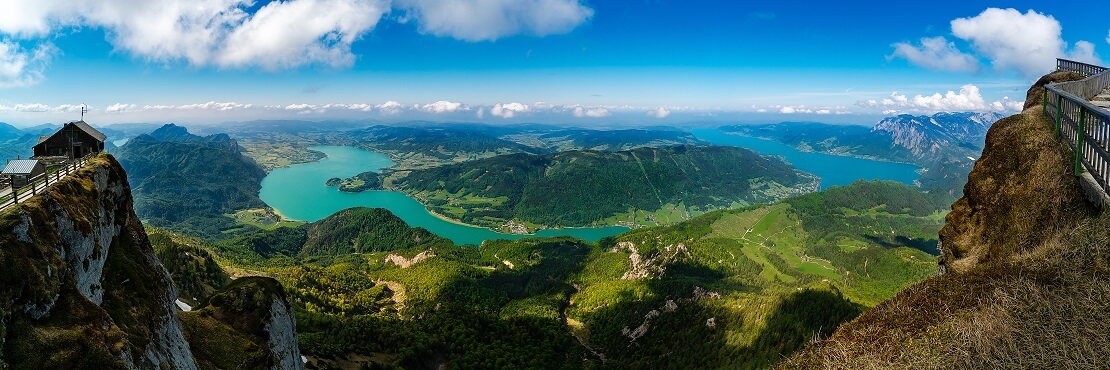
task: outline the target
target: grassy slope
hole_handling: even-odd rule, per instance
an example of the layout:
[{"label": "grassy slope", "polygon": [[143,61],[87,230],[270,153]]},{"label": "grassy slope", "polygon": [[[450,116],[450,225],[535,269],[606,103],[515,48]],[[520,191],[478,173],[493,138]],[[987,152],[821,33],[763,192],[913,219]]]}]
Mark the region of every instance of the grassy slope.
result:
[{"label": "grassy slope", "polygon": [[1053,123],[1041,113],[1041,87],[1045,82],[1077,79],[1075,74],[1055,73],[1042,78],[1029,92],[1025,112],[996,122],[988,134],[987,145],[970,176],[964,197],[954,204],[941,235],[943,254],[941,260],[949,272],[911,287],[840,328],[830,339],[814,343],[782,367],[787,368],[925,369],[930,368],[1099,368],[1110,355],[1110,341],[1104,333],[1110,330],[1110,248],[1110,215],[1096,216],[1082,197],[1082,191],[1071,173],[1071,152],[1054,137]]}]

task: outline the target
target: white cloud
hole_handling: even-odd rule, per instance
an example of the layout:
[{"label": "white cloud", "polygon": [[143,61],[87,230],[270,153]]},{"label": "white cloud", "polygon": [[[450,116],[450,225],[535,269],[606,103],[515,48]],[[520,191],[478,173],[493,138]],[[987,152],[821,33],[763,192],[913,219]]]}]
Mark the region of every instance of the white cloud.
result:
[{"label": "white cloud", "polygon": [[104,29],[113,46],[141,58],[161,62],[186,62],[196,66],[243,67],[259,66],[268,69],[279,69],[318,64],[339,67],[351,65],[355,59],[349,48],[353,42],[372,29],[389,9],[386,0],[298,0],[270,2],[250,15],[246,10],[255,3],[249,0],[178,0],[156,1],[107,0],[95,1],[68,0],[7,0],[0,3],[0,32],[27,38],[46,37],[62,29],[87,27]]},{"label": "white cloud", "polygon": [[778,109],[781,114],[785,114],[806,113],[804,114],[815,113],[812,109],[808,108],[804,105],[790,106],[780,106],[782,105],[774,107]]},{"label": "white cloud", "polygon": [[368,104],[331,104],[325,107],[329,108],[332,107],[343,109],[361,111],[364,112],[369,112],[372,110],[372,106]]},{"label": "white cloud", "polygon": [[960,18],[951,21],[951,28],[954,35],[959,38],[968,41],[976,52],[989,59],[996,70],[1015,70],[1027,76],[1039,76],[1055,69],[1055,58],[1070,55],[1078,57],[1094,57],[1093,44],[1084,41],[1076,42],[1076,48],[1069,52],[1065,50],[1067,44],[1061,37],[1062,26],[1054,17],[1030,10],[1023,14],[1015,9],[988,8],[976,17]]},{"label": "white cloud", "polygon": [[869,108],[880,108],[885,115],[894,112],[905,111],[934,113],[935,112],[946,112],[966,111],[985,112],[989,111],[1000,112],[1012,112],[1021,111],[1024,101],[1015,101],[1007,97],[995,102],[987,102],[982,96],[978,87],[971,84],[961,86],[960,92],[949,91],[944,95],[937,93],[928,96],[918,95],[911,97],[894,92],[887,98],[880,100],[869,100],[856,102],[858,106]]},{"label": "white cloud", "polygon": [[1102,64],[1101,60],[1094,49],[1095,45],[1092,43],[1087,41],[1077,41],[1072,50],[1067,54],[1067,58],[1073,60],[1085,63],[1094,64]]},{"label": "white cloud", "polygon": [[37,84],[44,78],[43,73],[50,61],[58,52],[54,45],[48,42],[42,43],[31,50],[25,50],[20,44],[7,40],[0,40],[0,88],[25,87]]},{"label": "white cloud", "polygon": [[317,109],[315,105],[305,104],[289,104],[291,105],[287,105],[282,109],[289,110],[313,110]]},{"label": "white cloud", "polygon": [[405,11],[406,19],[415,19],[419,25],[419,29],[423,33],[469,41],[480,41],[495,40],[505,36],[523,33],[540,36],[569,32],[592,17],[595,11],[576,0],[396,0],[394,6]]},{"label": "white cloud", "polygon": [[908,43],[894,43],[895,51],[887,60],[897,57],[905,59],[913,64],[927,69],[960,72],[976,72],[979,68],[979,60],[972,55],[958,50],[954,44],[943,37],[935,37],[931,38],[922,38],[920,46],[915,46]]},{"label": "white cloud", "polygon": [[573,116],[583,118],[581,117],[600,118],[607,117],[611,115],[610,111],[608,109],[601,107],[589,108],[585,108],[581,106],[574,107]]},{"label": "white cloud", "polygon": [[765,113],[769,111],[766,109],[761,108],[756,111],[759,113]]},{"label": "white cloud", "polygon": [[1109,45],[1110,43],[1110,32],[1108,32],[1108,35],[1106,40]]},{"label": "white cloud", "polygon": [[74,105],[66,104],[55,106],[50,106],[38,103],[34,103],[32,104],[17,104],[12,106],[4,105],[0,105],[0,111],[30,113],[59,112],[63,112],[67,113],[80,111],[81,105]]},{"label": "white cloud", "polygon": [[507,119],[512,118],[517,114],[531,112],[532,108],[528,105],[514,102],[505,104],[499,103],[494,105],[490,110],[491,115]]},{"label": "white cloud", "polygon": [[376,26],[382,15],[388,12],[388,2],[373,0],[296,0],[283,2],[270,2],[231,30],[217,52],[216,63],[221,66],[240,66],[257,64],[267,69],[278,69],[293,68],[310,64],[320,64],[335,67],[345,67],[353,65],[355,57],[350,50],[351,44]]},{"label": "white cloud", "polygon": [[667,118],[672,112],[665,107],[660,107],[654,110],[650,110],[646,113],[650,116],[661,119]]},{"label": "white cloud", "polygon": [[252,108],[254,104],[244,104],[233,102],[224,102],[208,101],[210,102],[203,103],[180,105],[147,105],[143,106],[143,110],[205,110],[228,111],[238,109]]},{"label": "white cloud", "polygon": [[108,106],[105,110],[106,112],[113,113],[122,113],[131,112],[136,110],[140,107],[134,104],[130,104],[119,103]]},{"label": "white cloud", "polygon": [[389,115],[394,115],[400,113],[404,109],[403,105],[396,101],[388,101],[374,107],[384,114]]},{"label": "white cloud", "polygon": [[433,113],[448,113],[457,111],[462,109],[462,103],[441,100],[433,103],[423,105],[421,108],[422,110]]},{"label": "white cloud", "polygon": [[820,109],[815,111],[816,114],[824,115],[833,113],[832,112],[832,111],[828,109]]}]

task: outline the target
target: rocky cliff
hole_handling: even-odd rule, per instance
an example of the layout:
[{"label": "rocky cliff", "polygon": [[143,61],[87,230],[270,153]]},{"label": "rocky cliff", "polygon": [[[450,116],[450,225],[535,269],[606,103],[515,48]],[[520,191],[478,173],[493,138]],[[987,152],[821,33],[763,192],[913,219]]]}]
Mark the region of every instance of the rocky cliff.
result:
[{"label": "rocky cliff", "polygon": [[275,279],[260,277],[244,277],[234,281],[208,298],[207,304],[196,311],[185,314],[186,331],[193,349],[202,368],[231,369],[260,369],[293,370],[304,368],[298,343],[293,312],[282,287]]},{"label": "rocky cliff", "polygon": [[940,235],[942,255],[939,261],[943,274],[914,285],[839,328],[831,338],[814,342],[782,366],[788,368],[946,369],[951,368],[1104,368],[1110,349],[1110,289],[1110,217],[1110,213],[1100,214],[1084,197],[1084,193],[1072,172],[1071,151],[1055,135],[1054,123],[1041,112],[1042,93],[1045,83],[1078,79],[1075,73],[1054,73],[1041,78],[1029,91],[1024,112],[998,121],[989,130],[981,159],[976,162],[962,197],[953,206]]},{"label": "rocky cliff", "polygon": [[[109,154],[101,154],[74,173],[55,183],[44,193],[0,213],[0,308],[0,368],[25,369],[70,369],[74,368],[119,369],[198,369],[198,364],[190,347],[209,341],[205,335],[193,335],[194,343],[188,342],[176,301],[179,294],[169,274],[159,260],[133,208],[131,190],[122,167]],[[278,285],[258,295],[267,301],[267,320],[255,320],[257,325],[267,325],[266,337],[278,341],[265,347],[265,355],[296,356],[296,338],[289,309],[274,302],[285,302]],[[237,333],[248,341],[254,338],[249,333]],[[244,316],[240,321],[252,323],[253,318]]]},{"label": "rocky cliff", "polygon": [[169,276],[156,257],[132,207],[130,189],[123,170],[109,155],[101,155],[73,174],[51,186],[47,192],[0,214],[0,259],[5,267],[0,278],[0,309],[3,313],[4,345],[0,359],[13,368],[70,368],[76,365],[107,368],[160,368],[197,369],[196,364],[185,340],[174,302],[178,293]]}]

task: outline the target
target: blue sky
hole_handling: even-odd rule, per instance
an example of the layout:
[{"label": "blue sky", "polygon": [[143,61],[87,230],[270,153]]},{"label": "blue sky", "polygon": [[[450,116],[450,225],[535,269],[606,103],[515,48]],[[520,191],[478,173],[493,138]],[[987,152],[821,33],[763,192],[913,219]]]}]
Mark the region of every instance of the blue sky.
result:
[{"label": "blue sky", "polygon": [[234,0],[158,0],[139,7],[130,1],[12,0],[0,4],[0,121],[24,125],[75,119],[73,106],[84,102],[93,107],[89,122],[218,122],[266,118],[548,122],[586,125],[700,122],[770,122],[800,120],[869,124],[882,115],[957,110],[1014,110],[1032,80],[1051,69],[1056,56],[1102,62],[1100,51],[1110,57],[1110,18],[1091,14],[1110,14],[1109,3],[1087,2],[1082,8],[1048,1],[874,2],[850,1],[831,2],[508,0],[296,0],[275,3]]}]

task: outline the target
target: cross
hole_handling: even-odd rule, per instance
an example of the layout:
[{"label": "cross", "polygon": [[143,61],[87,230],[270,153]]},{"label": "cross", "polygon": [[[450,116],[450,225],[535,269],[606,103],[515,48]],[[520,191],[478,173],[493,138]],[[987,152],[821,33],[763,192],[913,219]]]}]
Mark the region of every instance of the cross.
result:
[{"label": "cross", "polygon": [[83,121],[84,114],[88,112],[88,109],[86,104],[82,104],[81,111],[81,121]]}]

